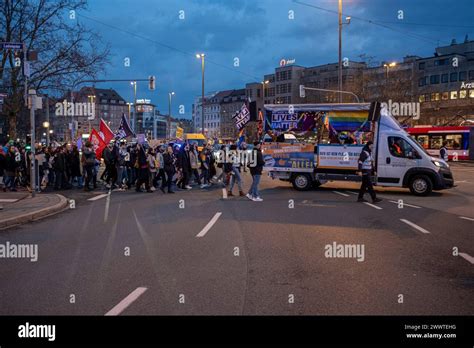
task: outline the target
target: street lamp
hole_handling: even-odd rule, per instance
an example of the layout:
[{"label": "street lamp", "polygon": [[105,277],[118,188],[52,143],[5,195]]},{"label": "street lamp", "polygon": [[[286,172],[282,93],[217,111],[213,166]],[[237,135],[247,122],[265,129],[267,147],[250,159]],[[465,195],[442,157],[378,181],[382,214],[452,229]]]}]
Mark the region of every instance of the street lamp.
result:
[{"label": "street lamp", "polygon": [[261,82],[262,86],[263,91],[262,89],[263,95],[262,94],[263,101],[263,105],[265,105],[265,85],[269,84],[271,82],[268,80],[263,81]]},{"label": "street lamp", "polygon": [[175,92],[169,92],[169,106],[168,123],[167,129],[168,131],[168,138],[171,138],[171,106],[172,96],[175,95]]},{"label": "street lamp", "polygon": [[201,54],[196,54],[196,58],[201,59],[202,81],[202,94],[201,107],[201,111],[202,125],[201,123],[202,129],[201,127],[203,135],[204,133],[204,82],[205,62],[205,54],[203,53],[199,53]]},{"label": "street lamp", "polygon": [[50,123],[48,121],[44,121],[46,122],[43,122],[43,127],[47,129],[47,130],[46,134],[43,133],[44,136],[45,134],[47,138],[46,139],[46,145],[49,146],[50,140],[49,138],[50,130],[49,131]]},{"label": "street lamp", "polygon": [[[339,67],[338,68],[338,90],[342,92],[342,25],[345,24],[347,25],[350,24],[351,18],[350,16],[346,16],[346,21],[344,24],[342,21],[342,0],[338,0],[338,11],[339,37],[339,41],[338,48],[339,46],[338,63]],[[339,103],[342,103],[342,93],[339,93]]]},{"label": "street lamp", "polygon": [[131,121],[131,106],[135,104],[127,102],[126,104],[128,105],[128,120],[130,124]]},{"label": "street lamp", "polygon": [[135,132],[136,126],[135,127],[136,119],[136,104],[137,86],[137,82],[135,81],[133,81],[129,83],[133,86],[134,90],[134,101],[133,106],[134,104],[133,122],[133,127],[132,127],[134,132]]},{"label": "street lamp", "polygon": [[389,67],[390,68],[394,67],[398,64],[396,62],[392,62],[388,64],[385,63],[383,66],[386,68],[386,78],[388,78]]}]

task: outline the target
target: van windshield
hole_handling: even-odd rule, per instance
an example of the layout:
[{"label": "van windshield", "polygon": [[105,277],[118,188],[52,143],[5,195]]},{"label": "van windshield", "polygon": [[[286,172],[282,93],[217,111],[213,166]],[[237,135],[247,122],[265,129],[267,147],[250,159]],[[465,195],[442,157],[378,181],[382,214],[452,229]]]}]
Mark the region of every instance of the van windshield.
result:
[{"label": "van windshield", "polygon": [[412,136],[410,136],[411,141],[412,139],[412,143],[417,149],[417,150],[426,154],[429,156],[431,156],[421,144]]}]

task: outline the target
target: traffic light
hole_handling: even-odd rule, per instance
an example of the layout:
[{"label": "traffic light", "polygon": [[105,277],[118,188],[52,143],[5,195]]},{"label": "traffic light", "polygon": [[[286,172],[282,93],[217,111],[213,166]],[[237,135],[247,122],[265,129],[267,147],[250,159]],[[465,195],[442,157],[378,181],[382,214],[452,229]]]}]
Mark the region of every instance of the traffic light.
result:
[{"label": "traffic light", "polygon": [[305,98],[305,90],[304,85],[300,85],[299,88],[300,99],[301,98]]},{"label": "traffic light", "polygon": [[151,91],[155,90],[155,76],[149,76],[149,90],[153,90]]}]

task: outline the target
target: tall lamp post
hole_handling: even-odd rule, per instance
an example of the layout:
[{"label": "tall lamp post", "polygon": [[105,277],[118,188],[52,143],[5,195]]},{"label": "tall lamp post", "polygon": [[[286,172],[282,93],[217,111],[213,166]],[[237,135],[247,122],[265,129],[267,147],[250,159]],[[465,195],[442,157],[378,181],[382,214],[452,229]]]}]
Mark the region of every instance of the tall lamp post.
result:
[{"label": "tall lamp post", "polygon": [[196,58],[201,59],[202,82],[202,90],[201,109],[201,131],[204,135],[204,82],[205,62],[205,54],[203,53],[199,53],[201,54],[196,54]]},{"label": "tall lamp post", "polygon": [[134,104],[132,103],[128,102],[126,103],[128,106],[128,120],[130,124],[131,121],[131,106]]},{"label": "tall lamp post", "polygon": [[386,78],[388,79],[389,68],[394,67],[396,66],[396,62],[392,62],[388,64],[386,64],[382,65],[386,68]]},{"label": "tall lamp post", "polygon": [[[343,24],[348,24],[346,25],[350,24],[351,17],[349,16],[346,17],[346,22],[344,23],[342,21],[342,0],[338,0],[338,28],[339,30],[338,35],[339,39],[338,46],[338,80],[338,90],[341,91],[343,90],[342,77],[342,28]],[[339,103],[342,103],[342,93],[339,93]]]},{"label": "tall lamp post", "polygon": [[169,106],[168,121],[167,128],[168,132],[168,136],[167,136],[170,140],[171,136],[171,108],[172,96],[175,95],[175,92],[169,92]]},{"label": "tall lamp post", "polygon": [[265,85],[269,84],[271,82],[268,80],[263,81],[261,82],[262,86],[262,93],[263,105],[265,105]]},{"label": "tall lamp post", "polygon": [[49,146],[50,144],[50,131],[49,126],[50,128],[50,123],[49,121],[45,121],[44,123],[43,121],[43,127],[46,128],[46,133],[45,131],[46,139],[46,146]]},{"label": "tall lamp post", "polygon": [[137,86],[137,81],[133,81],[129,83],[134,87],[134,101],[133,106],[134,104],[133,121],[133,126],[132,126],[134,133],[136,130],[136,115],[137,111],[136,108],[136,104]]}]

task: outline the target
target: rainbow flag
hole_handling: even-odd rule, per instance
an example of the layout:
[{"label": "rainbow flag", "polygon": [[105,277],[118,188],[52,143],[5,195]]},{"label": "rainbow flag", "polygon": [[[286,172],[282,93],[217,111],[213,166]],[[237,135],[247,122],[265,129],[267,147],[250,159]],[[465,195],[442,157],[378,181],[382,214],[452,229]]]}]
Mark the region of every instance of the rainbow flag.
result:
[{"label": "rainbow flag", "polygon": [[353,111],[349,112],[345,111],[332,111],[327,114],[325,122],[330,123],[332,128],[338,132],[341,131],[348,131],[350,132],[361,131],[365,132],[370,131],[370,124],[371,123],[367,122],[368,118],[368,111]]}]

